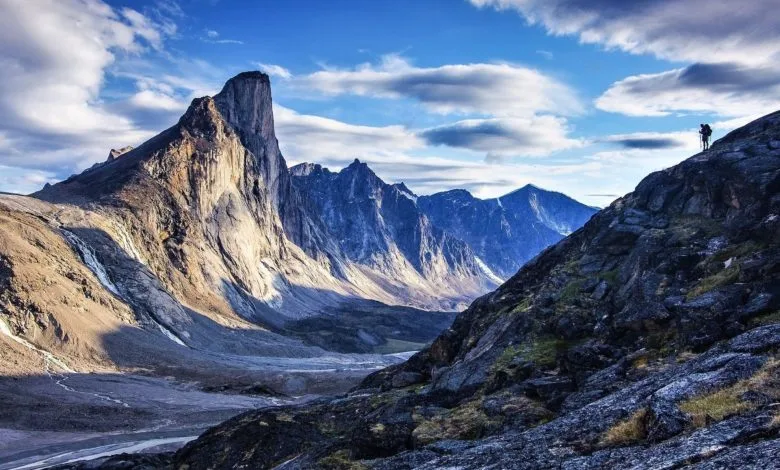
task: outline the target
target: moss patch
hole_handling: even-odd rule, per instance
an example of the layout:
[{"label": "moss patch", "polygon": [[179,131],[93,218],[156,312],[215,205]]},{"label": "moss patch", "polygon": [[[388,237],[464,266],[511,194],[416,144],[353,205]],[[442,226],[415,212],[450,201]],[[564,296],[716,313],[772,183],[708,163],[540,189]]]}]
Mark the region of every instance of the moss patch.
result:
[{"label": "moss patch", "polygon": [[543,337],[532,340],[521,353],[525,358],[540,366],[549,367],[555,366],[558,353],[564,351],[568,345],[566,341],[553,337]]},{"label": "moss patch", "polygon": [[344,450],[340,450],[329,455],[321,459],[316,463],[324,470],[367,470],[367,467],[359,462],[350,459],[348,451]]},{"label": "moss patch", "polygon": [[531,306],[531,299],[527,297],[526,297],[518,304],[513,308],[511,309],[510,313],[513,314],[521,313],[527,311]]},{"label": "moss patch", "polygon": [[690,300],[714,289],[737,282],[740,272],[739,265],[733,265],[728,268],[723,269],[717,273],[702,279],[693,289],[687,293],[687,299]]},{"label": "moss patch", "polygon": [[481,408],[482,400],[477,400],[466,403],[434,417],[420,421],[412,434],[416,444],[422,446],[443,439],[462,439],[473,440],[484,436],[492,428],[496,427],[500,422],[497,418],[489,418]]},{"label": "moss patch", "polygon": [[574,299],[580,292],[584,283],[584,280],[575,280],[568,283],[560,292],[558,300],[559,303],[567,303]]},{"label": "moss patch", "polygon": [[614,286],[617,285],[618,279],[618,270],[616,269],[612,269],[614,270],[607,271],[600,274],[600,277],[607,282],[610,286]]},{"label": "moss patch", "polygon": [[601,446],[614,446],[625,445],[638,442],[644,440],[647,434],[645,423],[648,410],[644,408],[637,411],[628,418],[615,424],[604,433],[600,442]]},{"label": "moss patch", "polygon": [[570,345],[564,340],[549,336],[530,339],[522,344],[507,346],[493,365],[493,371],[506,370],[513,359],[520,357],[541,367],[555,367],[558,354],[566,349]]},{"label": "moss patch", "polygon": [[711,422],[720,421],[728,417],[756,409],[758,404],[742,399],[743,393],[753,391],[768,395],[774,400],[780,399],[780,360],[772,359],[767,362],[758,372],[751,377],[714,392],[693,397],[680,403],[678,408],[689,416],[694,427],[705,427]]},{"label": "moss patch", "polygon": [[757,316],[750,320],[749,324],[752,326],[761,326],[773,324],[780,323],[780,310],[778,310],[773,312]]}]

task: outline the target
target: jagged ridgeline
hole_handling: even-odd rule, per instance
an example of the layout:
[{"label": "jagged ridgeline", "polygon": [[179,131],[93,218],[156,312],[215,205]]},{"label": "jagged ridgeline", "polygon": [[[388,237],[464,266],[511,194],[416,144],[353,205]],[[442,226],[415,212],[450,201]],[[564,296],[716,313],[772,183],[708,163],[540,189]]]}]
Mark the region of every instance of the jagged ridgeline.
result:
[{"label": "jagged ridgeline", "polygon": [[552,468],[585,469],[610,468],[776,468],[780,451],[780,357],[780,114],[775,112],[727,135],[706,152],[645,178],[635,190],[595,215],[586,225],[532,260],[497,290],[476,300],[438,340],[406,362],[371,375],[359,389],[344,398],[298,407],[249,412],[209,431],[171,458],[177,468],[365,468],[392,469],[483,468],[521,469]]}]

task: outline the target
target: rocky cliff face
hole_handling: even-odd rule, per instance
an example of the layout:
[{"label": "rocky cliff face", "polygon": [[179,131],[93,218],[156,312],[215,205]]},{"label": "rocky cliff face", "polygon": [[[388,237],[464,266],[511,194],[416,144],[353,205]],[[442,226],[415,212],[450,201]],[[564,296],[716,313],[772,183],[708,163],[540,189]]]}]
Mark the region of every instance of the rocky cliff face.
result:
[{"label": "rocky cliff face", "polygon": [[404,363],[371,375],[358,391],[340,399],[304,406],[247,413],[211,430],[176,454],[171,461],[176,468],[377,468],[381,469],[486,468],[737,468],[773,468],[780,453],[778,401],[780,393],[780,113],[771,114],[733,132],[703,152],[674,167],[648,176],[634,191],[595,215],[585,226],[534,259],[497,290],[476,300],[436,342]]},{"label": "rocky cliff face", "polygon": [[417,207],[413,199],[397,185],[387,185],[364,163],[357,160],[336,174],[319,165],[303,164],[291,168],[295,183],[313,202],[331,237],[338,241],[341,250],[349,260],[385,272],[391,272],[395,278],[410,284],[425,285],[435,293],[443,289],[460,290],[466,292],[489,288],[491,280],[475,258],[473,252],[465,243],[434,225]]},{"label": "rocky cliff face", "polygon": [[[324,223],[315,204],[291,184],[291,177],[275,138],[269,78],[260,72],[247,72],[230,79],[218,96],[195,99],[178,124],[138,147],[37,193],[36,197],[54,203],[76,204],[100,217],[123,233],[119,240],[108,227],[98,227],[115,241],[126,241],[133,245],[132,251],[175,300],[195,309],[229,317],[237,314],[242,319],[279,328],[289,319],[304,317],[353,298],[444,310],[453,310],[486,289],[486,282],[466,269],[449,273],[434,262],[428,264],[431,281],[452,281],[444,287],[430,281],[425,289],[412,288],[406,276],[399,276],[396,264],[363,263],[346,256]],[[84,234],[86,244],[94,247],[100,260],[112,258],[101,239]],[[110,277],[113,264],[107,263]]]},{"label": "rocky cliff face", "polygon": [[498,198],[483,200],[476,198],[464,190],[454,190],[417,198],[417,204],[421,211],[428,216],[433,223],[466,242],[489,268],[499,276],[506,279],[512,275],[524,264],[544,249],[560,240],[582,226],[597,211],[562,194],[545,190],[529,185]]}]

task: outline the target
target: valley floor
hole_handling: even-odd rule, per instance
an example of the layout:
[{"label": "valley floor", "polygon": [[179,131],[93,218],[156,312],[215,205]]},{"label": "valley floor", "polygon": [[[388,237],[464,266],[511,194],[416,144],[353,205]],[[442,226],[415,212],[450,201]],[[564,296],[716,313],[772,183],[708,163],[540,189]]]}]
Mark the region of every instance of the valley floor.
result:
[{"label": "valley floor", "polygon": [[[196,437],[208,428],[248,410],[302,402],[318,397],[314,395],[295,396],[261,395],[264,390],[254,390],[243,385],[234,387],[229,383],[185,383],[168,378],[129,374],[72,374],[50,373],[46,375],[20,376],[7,376],[0,378],[0,470],[45,468],[84,459],[94,459],[122,453],[174,450]],[[348,365],[342,355],[298,359],[282,358],[244,358],[268,367],[269,373],[276,369],[287,368],[287,380],[313,380],[331,384],[333,392],[343,391],[354,385],[369,372],[404,359],[408,354],[383,355],[352,355]],[[237,385],[242,377],[236,377]]]}]

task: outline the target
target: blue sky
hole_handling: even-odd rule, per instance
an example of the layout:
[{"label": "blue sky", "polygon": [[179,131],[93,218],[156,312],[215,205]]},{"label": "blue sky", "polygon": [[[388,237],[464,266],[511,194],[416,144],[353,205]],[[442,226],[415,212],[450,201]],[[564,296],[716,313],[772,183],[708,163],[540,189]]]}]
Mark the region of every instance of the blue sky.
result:
[{"label": "blue sky", "polygon": [[312,161],[337,169],[359,157],[388,182],[404,181],[419,194],[464,187],[481,197],[495,197],[528,183],[566,193],[589,204],[603,206],[632,189],[646,173],[673,165],[698,150],[696,128],[701,121],[713,123],[716,137],[756,117],[780,108],[780,69],[775,65],[780,51],[780,19],[765,12],[777,7],[777,0],[756,1],[735,11],[732,3],[713,0],[543,0],[312,1],[164,0],[0,0],[0,60],[7,74],[0,84],[0,191],[29,192],[105,159],[110,148],[138,144],[174,123],[194,97],[218,92],[225,80],[243,70],[261,69],[271,74],[278,139],[289,164]]}]

